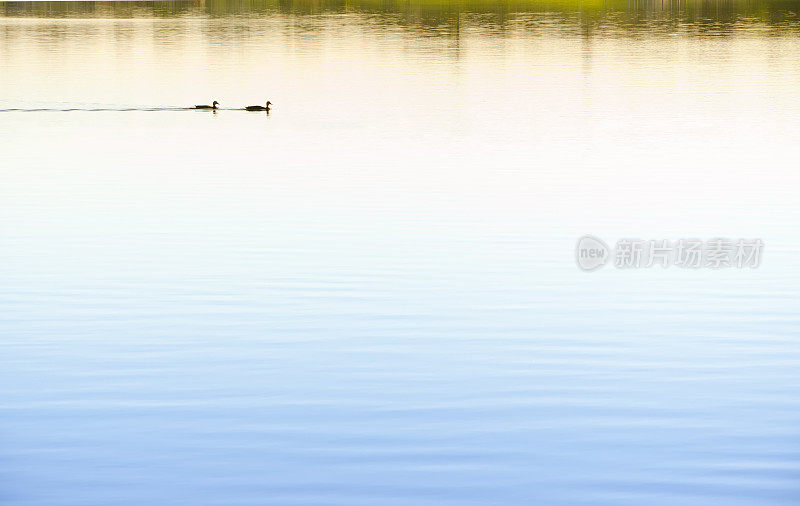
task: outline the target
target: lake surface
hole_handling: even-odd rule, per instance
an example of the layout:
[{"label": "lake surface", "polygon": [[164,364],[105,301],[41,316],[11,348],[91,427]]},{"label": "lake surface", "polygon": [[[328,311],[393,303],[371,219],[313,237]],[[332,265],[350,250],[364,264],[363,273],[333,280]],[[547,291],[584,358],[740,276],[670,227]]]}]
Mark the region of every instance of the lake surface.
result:
[{"label": "lake surface", "polygon": [[[796,240],[800,209],[800,2],[255,2],[131,3],[0,3],[0,503],[16,505],[579,505],[787,505],[800,503],[800,265]],[[766,246],[758,269],[604,269],[585,273],[575,265],[575,241],[586,233],[606,239],[760,238]],[[269,115],[233,109],[268,101],[275,104]],[[214,100],[223,104],[218,112],[181,109]]]}]

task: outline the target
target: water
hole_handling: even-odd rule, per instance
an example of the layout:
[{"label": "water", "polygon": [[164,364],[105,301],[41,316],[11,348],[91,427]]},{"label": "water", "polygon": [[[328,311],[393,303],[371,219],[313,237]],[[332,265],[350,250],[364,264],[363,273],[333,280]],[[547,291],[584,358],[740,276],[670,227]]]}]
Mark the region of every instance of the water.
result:
[{"label": "water", "polygon": [[[246,505],[797,504],[800,499],[800,268],[796,254],[800,145],[800,3],[790,2],[577,3],[420,3],[0,3],[0,503],[17,505]],[[766,247],[760,269],[604,269],[585,274],[574,263],[575,240],[587,232],[606,239],[761,238]],[[232,110],[268,100],[276,104],[270,114]],[[183,109],[214,100],[223,104],[218,112]]]}]

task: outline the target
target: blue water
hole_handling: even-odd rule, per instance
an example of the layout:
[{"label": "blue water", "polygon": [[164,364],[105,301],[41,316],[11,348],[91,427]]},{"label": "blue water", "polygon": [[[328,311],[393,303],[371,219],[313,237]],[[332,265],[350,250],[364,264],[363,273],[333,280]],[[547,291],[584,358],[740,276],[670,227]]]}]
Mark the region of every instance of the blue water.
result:
[{"label": "blue water", "polygon": [[[14,505],[412,505],[471,504],[787,505],[800,503],[800,274],[796,241],[800,105],[797,22],[724,19],[690,24],[630,24],[613,11],[588,35],[572,15],[519,13],[502,20],[467,11],[455,37],[451,19],[397,21],[397,15],[354,11],[307,14],[279,11],[217,16],[192,7],[176,17],[78,12],[0,16],[0,109],[49,109],[0,112],[0,503]],[[766,247],[758,269],[577,269],[574,242],[587,232],[606,239],[761,238]],[[236,111],[122,110],[185,107],[218,99],[227,109],[273,100],[270,116]]]}]

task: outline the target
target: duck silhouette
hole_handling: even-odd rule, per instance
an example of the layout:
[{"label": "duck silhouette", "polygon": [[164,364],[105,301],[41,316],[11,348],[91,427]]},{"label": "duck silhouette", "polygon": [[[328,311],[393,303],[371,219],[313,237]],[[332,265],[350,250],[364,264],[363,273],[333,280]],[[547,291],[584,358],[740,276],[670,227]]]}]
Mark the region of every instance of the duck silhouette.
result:
[{"label": "duck silhouette", "polygon": [[219,104],[216,100],[214,101],[213,101],[212,105],[195,105],[195,109],[216,109]]},{"label": "duck silhouette", "polygon": [[248,111],[267,111],[267,113],[270,109],[271,102],[267,101],[265,105],[265,106],[254,105],[252,106],[246,106],[244,109]]}]

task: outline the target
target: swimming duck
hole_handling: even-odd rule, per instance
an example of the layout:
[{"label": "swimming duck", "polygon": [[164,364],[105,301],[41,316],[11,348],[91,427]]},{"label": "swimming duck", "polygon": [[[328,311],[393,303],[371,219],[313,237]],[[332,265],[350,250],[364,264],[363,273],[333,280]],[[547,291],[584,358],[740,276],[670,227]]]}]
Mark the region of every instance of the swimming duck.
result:
[{"label": "swimming duck", "polygon": [[267,111],[267,113],[270,109],[271,102],[267,101],[265,106],[264,107],[256,105],[252,106],[247,106],[246,105],[245,110],[250,111]]},{"label": "swimming duck", "polygon": [[216,109],[219,104],[217,101],[213,101],[213,105],[195,105],[196,110],[197,109]]}]

